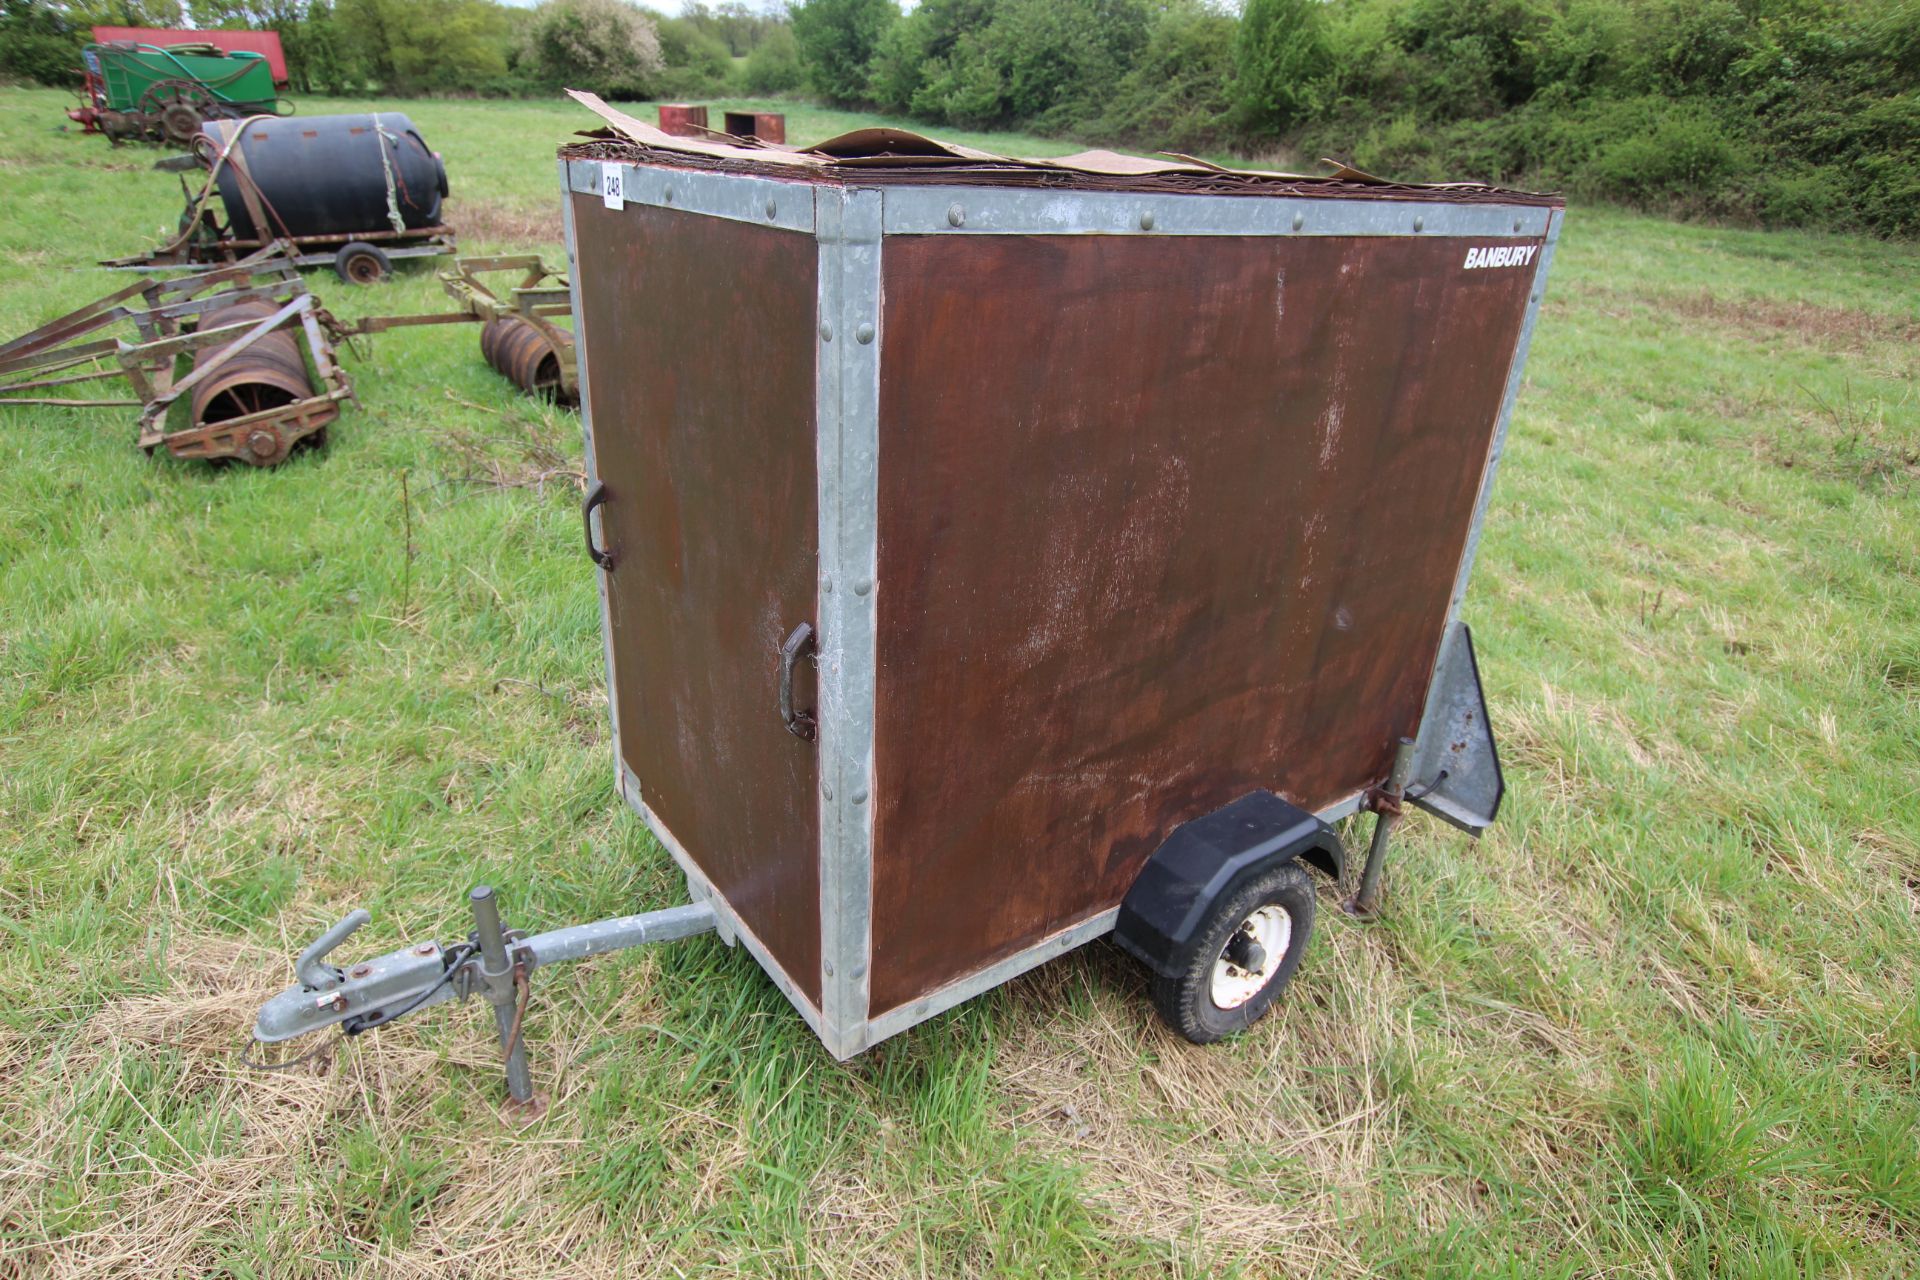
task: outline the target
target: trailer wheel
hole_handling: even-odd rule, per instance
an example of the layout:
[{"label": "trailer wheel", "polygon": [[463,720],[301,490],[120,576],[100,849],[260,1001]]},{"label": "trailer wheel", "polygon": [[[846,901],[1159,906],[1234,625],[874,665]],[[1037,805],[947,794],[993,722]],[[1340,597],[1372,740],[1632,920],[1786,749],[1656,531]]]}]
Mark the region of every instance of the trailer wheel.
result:
[{"label": "trailer wheel", "polygon": [[356,285],[370,285],[386,280],[392,273],[390,260],[378,247],[365,242],[349,242],[337,252],[334,269],[343,282]]},{"label": "trailer wheel", "polygon": [[1315,913],[1315,897],[1311,877],[1297,862],[1289,861],[1230,886],[1209,910],[1204,923],[1178,954],[1175,976],[1154,976],[1152,994],[1157,1011],[1170,1027],[1195,1044],[1210,1044],[1245,1030],[1264,1015],[1296,971],[1311,932]]}]

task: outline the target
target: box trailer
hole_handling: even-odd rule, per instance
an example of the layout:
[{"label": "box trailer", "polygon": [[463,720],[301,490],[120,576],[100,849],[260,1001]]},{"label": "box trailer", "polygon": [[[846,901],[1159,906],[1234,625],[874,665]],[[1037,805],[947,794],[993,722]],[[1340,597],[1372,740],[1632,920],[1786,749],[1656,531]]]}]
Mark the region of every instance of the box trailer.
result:
[{"label": "box trailer", "polygon": [[[1240,1030],[1263,1013],[1300,961],[1316,905],[1307,867],[1340,878],[1345,860],[1332,823],[1366,809],[1379,815],[1359,906],[1370,907],[1385,839],[1404,799],[1474,833],[1493,820],[1504,787],[1460,607],[1564,207],[1558,199],[1482,187],[1387,184],[1350,170],[1313,179],[1103,153],[1023,162],[870,129],[805,151],[670,136],[581,95],[612,127],[561,158],[589,485],[586,538],[599,583],[618,791],[687,874],[693,905],[607,924],[607,947],[712,927],[747,948],[832,1054],[846,1058],[1076,946],[1110,933],[1152,970],[1155,999],[1171,1025],[1198,1042]],[[476,966],[508,1036],[519,987],[472,950],[392,981],[379,1006],[350,991],[335,1013],[389,1009],[457,962]],[[274,1040],[315,1021],[297,1007],[340,989],[302,984],[255,1032]],[[523,943],[527,968],[578,944]]]}]

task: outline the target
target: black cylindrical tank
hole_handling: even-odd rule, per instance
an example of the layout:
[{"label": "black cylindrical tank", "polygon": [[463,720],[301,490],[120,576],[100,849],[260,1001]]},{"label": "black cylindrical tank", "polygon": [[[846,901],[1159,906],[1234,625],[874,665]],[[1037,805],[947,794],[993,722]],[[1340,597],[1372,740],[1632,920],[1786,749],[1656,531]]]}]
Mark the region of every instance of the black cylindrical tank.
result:
[{"label": "black cylindrical tank", "polygon": [[[329,236],[417,230],[439,225],[447,183],[444,167],[406,115],[394,111],[366,114],[208,122],[201,131],[210,137],[216,156],[235,130],[245,129],[235,149],[263,199],[268,235]],[[261,238],[243,190],[243,180],[230,157],[216,177],[233,233],[241,239]]]}]

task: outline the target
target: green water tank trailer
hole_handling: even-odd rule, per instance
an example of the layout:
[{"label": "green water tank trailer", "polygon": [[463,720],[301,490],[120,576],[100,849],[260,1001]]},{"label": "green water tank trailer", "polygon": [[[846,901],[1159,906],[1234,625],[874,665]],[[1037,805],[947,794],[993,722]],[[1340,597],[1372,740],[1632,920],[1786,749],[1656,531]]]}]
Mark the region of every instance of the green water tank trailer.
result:
[{"label": "green water tank trailer", "polygon": [[86,78],[82,106],[67,112],[71,119],[116,141],[132,138],[188,145],[205,121],[290,112],[291,104],[277,97],[268,59],[257,53],[220,50],[209,44],[152,45],[133,41],[88,44],[83,51]]}]

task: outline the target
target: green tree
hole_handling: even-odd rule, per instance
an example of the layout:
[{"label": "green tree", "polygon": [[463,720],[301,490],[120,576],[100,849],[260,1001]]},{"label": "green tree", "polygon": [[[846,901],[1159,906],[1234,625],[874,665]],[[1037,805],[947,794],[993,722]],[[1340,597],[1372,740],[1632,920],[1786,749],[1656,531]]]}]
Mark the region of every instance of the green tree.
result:
[{"label": "green tree", "polygon": [[870,91],[881,104],[950,123],[970,126],[1019,123],[1050,130],[1074,129],[1100,116],[1147,43],[1157,12],[1144,0],[928,0],[886,35],[871,65]]},{"label": "green tree", "polygon": [[782,23],[769,30],[746,57],[744,83],[749,92],[760,95],[789,93],[798,90],[804,82],[805,71],[797,42],[790,27]]},{"label": "green tree", "polygon": [[787,28],[783,15],[756,9],[740,0],[725,0],[717,5],[704,3],[700,0],[688,0],[680,16],[686,21],[703,29],[726,45],[730,57],[737,58],[747,57],[776,30]]},{"label": "green tree", "polygon": [[1247,0],[1237,40],[1238,90],[1241,105],[1250,121],[1270,129],[1284,129],[1305,120],[1313,111],[1319,96],[1318,82],[1330,67],[1322,25],[1323,0]]},{"label": "green tree", "polygon": [[963,37],[970,32],[984,31],[993,18],[998,0],[922,0],[910,14],[891,26],[882,39],[870,66],[870,94],[880,106],[897,111],[913,111],[938,117],[942,112],[935,95],[922,96],[933,77],[945,77]]},{"label": "green tree", "polygon": [[342,50],[342,40],[334,22],[333,7],[329,0],[312,0],[301,24],[297,55],[294,48],[287,49],[292,86],[302,92],[329,91],[339,93],[354,89]]},{"label": "green tree", "polygon": [[502,6],[483,0],[405,0],[410,19],[404,27],[404,37],[393,53],[399,92],[459,93],[490,89],[506,75],[509,27]]},{"label": "green tree", "polygon": [[392,94],[496,92],[506,74],[511,29],[505,9],[491,0],[336,0],[332,27],[338,35],[342,76],[358,85],[369,82]]},{"label": "green tree", "polygon": [[521,66],[533,79],[551,88],[572,87],[618,97],[636,98],[648,96],[664,66],[660,37],[654,18],[622,0],[547,0],[536,9],[523,35]]},{"label": "green tree", "polygon": [[734,63],[725,41],[711,29],[685,18],[669,18],[658,21],[664,69],[657,92],[671,97],[697,97],[725,93],[732,79]]},{"label": "green tree", "polygon": [[63,4],[48,6],[62,9],[75,28],[85,35],[93,25],[114,25],[156,28],[177,28],[183,24],[183,9],[179,0],[70,0]]},{"label": "green tree", "polygon": [[857,104],[868,101],[870,66],[888,31],[901,17],[895,0],[808,0],[792,8],[791,25],[806,69],[808,85],[830,103]]},{"label": "green tree", "polygon": [[0,76],[57,86],[77,82],[80,52],[85,36],[63,13],[37,0],[0,0]]},{"label": "green tree", "polygon": [[1155,147],[1192,151],[1227,141],[1237,85],[1236,47],[1239,25],[1235,17],[1196,0],[1172,0],[1155,19],[1146,45],[1117,86],[1095,127],[1102,135]]}]

